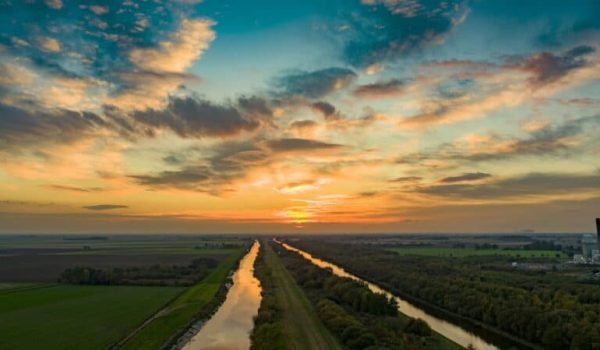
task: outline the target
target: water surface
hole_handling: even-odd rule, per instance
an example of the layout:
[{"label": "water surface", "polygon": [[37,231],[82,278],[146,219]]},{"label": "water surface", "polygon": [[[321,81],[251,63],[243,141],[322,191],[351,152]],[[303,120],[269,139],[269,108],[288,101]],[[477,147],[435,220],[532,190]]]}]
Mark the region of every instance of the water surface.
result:
[{"label": "water surface", "polygon": [[396,300],[400,312],[408,316],[421,319],[427,323],[433,330],[460,345],[464,347],[473,346],[474,349],[481,350],[498,350],[498,347],[486,341],[480,337],[456,325],[432,315],[403,299],[398,297],[374,284],[349,273],[342,268],[336,265],[315,257],[309,253],[285,243],[274,240],[288,250],[296,252],[317,266],[331,269],[334,274],[341,277],[347,277],[364,283],[368,286],[370,290],[376,293],[381,293]]},{"label": "water surface", "polygon": [[200,330],[182,349],[189,350],[205,349],[215,350],[247,350],[250,346],[250,333],[255,325],[253,319],[257,315],[261,300],[261,288],[259,280],[254,277],[254,263],[259,250],[259,243],[255,241],[249,252],[240,262],[239,268],[233,276],[233,284],[227,294],[225,301],[212,318],[205,323]]}]

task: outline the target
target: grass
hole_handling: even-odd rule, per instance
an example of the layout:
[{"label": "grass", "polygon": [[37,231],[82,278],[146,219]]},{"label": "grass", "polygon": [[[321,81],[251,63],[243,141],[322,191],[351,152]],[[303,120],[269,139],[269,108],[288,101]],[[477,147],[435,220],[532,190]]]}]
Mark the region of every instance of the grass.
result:
[{"label": "grass", "polygon": [[565,254],[561,252],[548,250],[538,250],[500,249],[486,249],[464,248],[427,247],[397,247],[389,249],[401,255],[415,255],[430,256],[453,257],[486,256],[506,256],[528,258],[540,257],[553,258],[559,257],[560,258],[566,258]]},{"label": "grass", "polygon": [[282,313],[282,326],[287,349],[334,349],[342,349],[335,339],[325,327],[320,320],[311,303],[282,263],[269,244],[263,244],[265,251],[265,260],[267,265],[271,271],[274,285],[276,286],[275,291],[275,295]]},{"label": "grass", "polygon": [[244,251],[241,247],[233,253],[226,259],[220,263],[218,267],[199,283],[187,289],[178,297],[174,300],[150,322],[123,344],[122,349],[157,349],[164,343],[174,334],[188,326],[189,322],[192,321],[199,311],[211,301],[225,280],[229,272],[234,266]]},{"label": "grass", "polygon": [[164,287],[78,286],[66,285],[38,285],[20,288],[0,289],[0,328],[1,332],[0,349],[105,349],[126,335],[138,325],[180,292],[182,288]]}]

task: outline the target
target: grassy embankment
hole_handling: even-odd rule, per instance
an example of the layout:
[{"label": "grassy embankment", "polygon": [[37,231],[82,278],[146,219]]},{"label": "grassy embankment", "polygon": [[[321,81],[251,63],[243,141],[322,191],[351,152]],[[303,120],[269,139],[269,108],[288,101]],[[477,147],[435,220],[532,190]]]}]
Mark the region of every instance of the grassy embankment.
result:
[{"label": "grassy embankment", "polygon": [[[377,343],[377,348],[437,350],[458,350],[464,348],[429,328],[423,321],[412,318],[396,310],[396,305],[385,305],[387,311],[389,306],[396,312],[392,315],[384,310],[385,297],[376,302],[376,294],[369,290],[365,285],[348,278],[335,275],[328,269],[324,269],[313,264],[296,252],[286,250],[282,245],[275,250],[280,250],[283,263],[308,295],[317,303],[322,306],[323,301],[326,300],[330,312],[323,312],[319,314],[330,327],[338,329],[338,339],[343,340],[348,347],[354,349],[363,349],[373,342]],[[355,330],[360,328],[365,338],[370,336],[374,337],[373,341],[367,342],[359,336],[352,340],[347,338],[349,329]]]},{"label": "grassy embankment", "polygon": [[182,288],[166,287],[75,286],[71,285],[39,285],[23,285],[0,289],[0,349],[105,349],[128,333],[163,305],[182,291]]},{"label": "grassy embankment", "polygon": [[141,329],[128,339],[120,348],[125,349],[156,349],[166,342],[172,339],[174,335],[180,334],[197,317],[199,313],[215,296],[221,287],[230,271],[245,251],[245,249],[240,248],[220,263],[218,267],[199,283],[187,289]]},{"label": "grassy embankment", "polygon": [[[264,296],[259,313],[259,320],[261,317],[271,319],[271,323],[259,325],[259,329],[254,332],[252,350],[279,349],[343,349],[319,319],[313,306],[290,274],[283,265],[280,259],[267,242],[263,241],[261,245],[261,251],[255,267],[258,276],[266,289],[262,292]],[[264,315],[274,312],[278,315]]]},{"label": "grassy embankment", "polygon": [[528,258],[542,257],[549,258],[566,258],[566,256],[563,252],[548,250],[542,250],[496,249],[455,248],[435,247],[397,247],[388,249],[402,255],[415,255],[428,256],[451,257],[487,256],[504,256]]}]

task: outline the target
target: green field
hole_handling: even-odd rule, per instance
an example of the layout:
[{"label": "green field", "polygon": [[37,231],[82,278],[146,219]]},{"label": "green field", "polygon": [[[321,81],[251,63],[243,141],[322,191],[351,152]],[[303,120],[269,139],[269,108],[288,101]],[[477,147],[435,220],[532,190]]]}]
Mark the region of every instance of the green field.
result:
[{"label": "green field", "polygon": [[61,285],[39,285],[29,287],[0,289],[0,349],[105,349],[125,336],[146,319],[182,291],[182,288],[164,287],[81,286]]},{"label": "green field", "polygon": [[150,322],[123,344],[122,349],[157,349],[173,335],[184,329],[194,318],[213,298],[223,283],[228,274],[245,250],[240,248],[219,264],[219,266],[204,279],[199,283],[189,288],[173,301]]},{"label": "green field", "polygon": [[286,269],[269,244],[263,244],[265,251],[265,260],[267,265],[271,271],[275,287],[275,294],[279,306],[282,310],[282,320],[284,337],[287,349],[334,349],[342,349],[335,339],[322,323],[312,305],[306,296]]},{"label": "green field", "polygon": [[435,247],[397,247],[388,249],[402,255],[415,255],[430,256],[453,257],[486,256],[506,256],[528,258],[540,257],[553,258],[566,258],[567,256],[563,253],[558,251],[544,250],[494,249],[457,248]]}]

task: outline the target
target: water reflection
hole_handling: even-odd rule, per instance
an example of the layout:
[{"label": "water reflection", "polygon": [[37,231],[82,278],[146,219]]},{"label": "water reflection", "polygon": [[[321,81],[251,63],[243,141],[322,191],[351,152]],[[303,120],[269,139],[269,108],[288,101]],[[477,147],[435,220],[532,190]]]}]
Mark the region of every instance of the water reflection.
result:
[{"label": "water reflection", "polygon": [[240,262],[239,268],[233,276],[233,285],[228,292],[224,303],[215,314],[183,348],[187,350],[207,349],[214,350],[234,350],[249,349],[250,345],[249,335],[254,325],[253,319],[257,314],[261,299],[261,287],[258,279],[254,277],[254,263],[259,250],[259,244],[256,240],[249,252]]},{"label": "water reflection", "polygon": [[433,330],[460,345],[466,347],[470,345],[475,349],[480,350],[498,350],[499,348],[487,342],[478,336],[444,320],[438,318],[427,313],[423,310],[398,297],[370,282],[363,280],[356,276],[349,273],[342,268],[338,266],[315,257],[308,253],[282,242],[274,240],[288,250],[296,252],[317,266],[331,269],[335,275],[351,278],[366,283],[370,290],[377,293],[382,293],[389,297],[394,298],[398,304],[399,310],[404,314],[412,317],[421,319],[427,323]]}]

